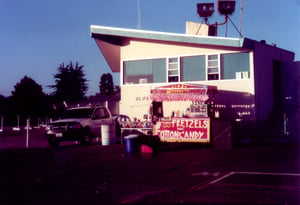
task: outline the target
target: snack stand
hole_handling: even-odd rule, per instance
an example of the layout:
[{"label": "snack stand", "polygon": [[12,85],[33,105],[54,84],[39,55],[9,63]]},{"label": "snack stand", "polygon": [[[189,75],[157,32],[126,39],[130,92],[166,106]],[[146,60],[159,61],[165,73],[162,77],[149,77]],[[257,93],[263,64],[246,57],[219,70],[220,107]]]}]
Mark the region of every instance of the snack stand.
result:
[{"label": "snack stand", "polygon": [[152,108],[151,110],[153,123],[153,134],[159,136],[160,140],[166,142],[189,142],[210,143],[211,139],[210,132],[211,121],[210,116],[213,112],[214,100],[214,95],[217,90],[215,86],[207,86],[195,84],[175,84],[166,86],[158,87],[151,89],[151,93],[150,97],[153,103],[168,101],[190,101],[191,103],[184,113],[174,113],[169,117],[163,117],[163,113],[160,115],[156,115]]}]

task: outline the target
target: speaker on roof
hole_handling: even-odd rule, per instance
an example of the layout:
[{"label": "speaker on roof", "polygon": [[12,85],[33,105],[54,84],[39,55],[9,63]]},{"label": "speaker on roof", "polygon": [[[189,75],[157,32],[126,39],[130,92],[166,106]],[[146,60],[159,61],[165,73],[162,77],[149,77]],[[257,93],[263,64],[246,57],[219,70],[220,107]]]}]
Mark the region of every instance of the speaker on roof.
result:
[{"label": "speaker on roof", "polygon": [[231,15],[235,10],[235,4],[236,4],[235,0],[218,0],[218,10],[220,14],[224,15],[228,16],[226,15]]},{"label": "speaker on roof", "polygon": [[197,12],[200,17],[208,17],[212,16],[212,15],[214,11],[214,3],[198,3],[197,6]]}]

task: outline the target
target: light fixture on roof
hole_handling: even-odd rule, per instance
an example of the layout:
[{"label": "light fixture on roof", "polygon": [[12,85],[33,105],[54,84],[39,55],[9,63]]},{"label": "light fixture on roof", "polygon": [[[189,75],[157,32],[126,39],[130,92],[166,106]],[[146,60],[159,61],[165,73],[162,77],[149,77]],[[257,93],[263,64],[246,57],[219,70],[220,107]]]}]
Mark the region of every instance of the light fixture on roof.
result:
[{"label": "light fixture on roof", "polygon": [[202,17],[206,18],[212,16],[212,15],[214,12],[214,3],[198,3],[197,6],[197,13],[198,13],[200,17]]},{"label": "light fixture on roof", "polygon": [[[223,23],[219,23],[215,22],[214,24],[209,24],[208,19],[208,17],[210,17],[213,15],[214,11],[214,3],[198,3],[197,6],[197,12],[199,16],[205,20],[205,24],[209,26],[209,35],[213,36],[217,36],[217,28],[219,25],[223,25],[226,24],[226,32],[225,36],[227,37],[227,25],[228,19],[229,19],[236,29],[237,29],[234,24],[229,17],[235,10],[236,1],[234,0],[218,0],[217,3],[218,7],[218,11],[221,15],[225,15],[225,20]],[[241,36],[240,32],[237,30],[238,31],[240,35]]]}]

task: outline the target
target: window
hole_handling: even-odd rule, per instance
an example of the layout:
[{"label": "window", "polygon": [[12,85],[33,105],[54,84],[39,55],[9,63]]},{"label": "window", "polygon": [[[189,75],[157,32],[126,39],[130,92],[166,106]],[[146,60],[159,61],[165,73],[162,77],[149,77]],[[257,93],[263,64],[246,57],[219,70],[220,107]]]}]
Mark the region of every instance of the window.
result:
[{"label": "window", "polygon": [[221,57],[221,79],[249,79],[250,67],[249,53],[231,53],[229,54],[222,54]]},{"label": "window", "polygon": [[109,114],[105,108],[100,108],[96,110],[94,115],[94,119],[102,119],[109,118]]},{"label": "window", "polygon": [[178,82],[179,80],[179,73],[178,58],[169,58],[168,61],[168,82]]},{"label": "window", "polygon": [[134,84],[151,83],[155,83],[166,82],[166,59],[162,58],[162,59],[139,60],[131,61],[124,61],[123,66],[123,83],[126,84]]},{"label": "window", "polygon": [[250,56],[249,52],[245,52],[241,53],[232,53],[208,55],[188,56],[180,57],[164,58],[141,60],[123,61],[123,83],[126,84],[160,83],[171,82],[176,82],[203,81],[235,79],[250,79]]},{"label": "window", "polygon": [[219,59],[218,55],[208,55],[207,66],[207,80],[219,80]]},{"label": "window", "polygon": [[206,79],[206,72],[205,55],[201,55],[203,56],[193,56],[181,57],[180,60],[180,81],[184,82],[187,81],[205,81]]}]

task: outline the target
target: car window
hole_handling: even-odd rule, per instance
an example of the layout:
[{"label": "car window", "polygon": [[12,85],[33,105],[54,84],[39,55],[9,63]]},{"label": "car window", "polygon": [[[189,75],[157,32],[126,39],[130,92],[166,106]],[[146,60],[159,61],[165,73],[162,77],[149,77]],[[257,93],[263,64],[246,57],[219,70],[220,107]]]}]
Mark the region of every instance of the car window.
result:
[{"label": "car window", "polygon": [[94,118],[95,119],[100,119],[109,118],[109,115],[106,109],[104,108],[99,108],[95,111]]},{"label": "car window", "polygon": [[90,118],[92,114],[93,109],[91,108],[81,108],[79,109],[73,109],[67,110],[64,114],[62,118],[64,119],[69,118]]}]

